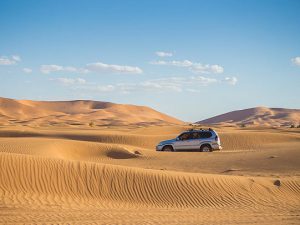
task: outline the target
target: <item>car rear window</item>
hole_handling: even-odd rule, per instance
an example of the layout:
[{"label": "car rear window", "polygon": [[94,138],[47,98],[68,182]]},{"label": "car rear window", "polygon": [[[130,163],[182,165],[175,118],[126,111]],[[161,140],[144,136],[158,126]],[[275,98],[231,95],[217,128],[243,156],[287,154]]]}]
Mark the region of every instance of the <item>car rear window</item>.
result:
[{"label": "car rear window", "polygon": [[203,131],[205,132],[200,132],[200,138],[210,138],[212,135],[212,133],[208,131]]}]

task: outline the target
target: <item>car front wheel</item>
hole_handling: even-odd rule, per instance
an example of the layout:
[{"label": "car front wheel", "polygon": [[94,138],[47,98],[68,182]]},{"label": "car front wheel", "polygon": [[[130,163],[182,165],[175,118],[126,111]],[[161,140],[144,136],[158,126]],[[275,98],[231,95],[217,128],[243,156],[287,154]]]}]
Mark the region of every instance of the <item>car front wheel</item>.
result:
[{"label": "car front wheel", "polygon": [[165,146],[165,148],[164,146],[162,150],[165,151],[174,151],[173,147],[171,146]]}]

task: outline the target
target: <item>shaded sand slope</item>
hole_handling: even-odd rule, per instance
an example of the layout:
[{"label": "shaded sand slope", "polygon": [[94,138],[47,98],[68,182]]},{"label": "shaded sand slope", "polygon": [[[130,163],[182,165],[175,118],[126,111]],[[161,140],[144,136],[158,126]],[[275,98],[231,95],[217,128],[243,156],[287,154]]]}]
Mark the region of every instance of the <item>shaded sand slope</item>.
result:
[{"label": "shaded sand slope", "polygon": [[233,124],[242,125],[240,124],[249,125],[253,125],[276,126],[289,126],[292,124],[300,124],[300,109],[294,109],[276,108],[258,107],[255,108],[251,108],[242,110],[233,111],[207,119],[197,122],[201,124]]},{"label": "shaded sand slope", "polygon": [[5,125],[18,124],[39,126],[56,125],[80,125],[87,126],[92,121],[94,126],[99,125],[137,125],[180,124],[184,122],[154,110],[148,107],[142,106],[129,105],[95,101],[84,100],[68,101],[41,101],[19,100],[0,98],[0,123]]}]

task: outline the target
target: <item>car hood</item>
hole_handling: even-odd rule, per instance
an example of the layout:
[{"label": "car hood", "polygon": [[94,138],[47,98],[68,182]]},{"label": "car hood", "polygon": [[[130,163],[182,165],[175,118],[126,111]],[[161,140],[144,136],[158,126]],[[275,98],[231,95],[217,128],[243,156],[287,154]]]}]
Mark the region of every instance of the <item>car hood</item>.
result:
[{"label": "car hood", "polygon": [[159,145],[170,144],[175,142],[177,140],[175,139],[171,139],[169,140],[161,141],[159,144]]}]

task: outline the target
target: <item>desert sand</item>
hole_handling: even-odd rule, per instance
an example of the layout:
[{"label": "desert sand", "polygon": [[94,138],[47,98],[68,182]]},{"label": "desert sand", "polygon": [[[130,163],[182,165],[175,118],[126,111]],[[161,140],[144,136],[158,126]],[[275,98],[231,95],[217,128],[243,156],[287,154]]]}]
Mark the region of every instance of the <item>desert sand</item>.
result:
[{"label": "desert sand", "polygon": [[203,124],[235,125],[266,126],[271,126],[275,127],[296,125],[296,126],[300,124],[300,109],[271,108],[265,107],[257,107],[253,108],[246,109],[233,111],[207,119],[197,122]]},{"label": "desert sand", "polygon": [[95,126],[102,126],[106,125],[111,126],[126,125],[124,126],[137,125],[144,126],[144,123],[155,125],[178,124],[182,124],[183,122],[170,116],[166,115],[146,106],[142,106],[118,104],[107,102],[81,100],[69,101],[42,101],[20,100],[9,99],[0,97],[0,125],[13,125],[18,124],[36,126],[65,126],[70,125],[85,126],[91,123]]},{"label": "desert sand", "polygon": [[[105,123],[99,122],[99,118],[112,109],[105,104],[97,107],[104,108],[104,112],[93,111],[96,115],[100,115],[93,126],[89,126],[92,102],[75,101],[76,107],[65,108],[63,104],[39,102],[2,100],[1,114],[0,135],[0,224],[150,224],[300,224],[300,128],[244,128],[220,126],[213,127],[218,131],[224,150],[211,153],[189,152],[155,152],[155,146],[159,141],[175,137],[182,131],[190,127],[178,120],[147,108],[135,119],[127,113],[132,111],[125,105],[113,112],[126,112],[127,117],[122,117],[122,124],[111,125],[108,119]],[[145,120],[153,117],[149,124],[145,124]],[[58,123],[49,123],[50,119]]]}]

